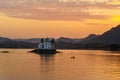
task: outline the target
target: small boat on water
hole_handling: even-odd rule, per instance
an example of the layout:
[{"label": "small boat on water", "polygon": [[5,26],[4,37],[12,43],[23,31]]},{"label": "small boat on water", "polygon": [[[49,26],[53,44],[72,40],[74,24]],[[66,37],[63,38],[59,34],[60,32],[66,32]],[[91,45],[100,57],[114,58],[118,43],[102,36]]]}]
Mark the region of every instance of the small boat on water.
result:
[{"label": "small boat on water", "polygon": [[40,42],[37,49],[32,50],[31,52],[40,53],[47,53],[45,54],[49,53],[47,54],[51,53],[50,54],[58,53],[58,51],[56,51],[55,39],[51,38],[42,38],[41,37]]},{"label": "small boat on water", "polygon": [[73,56],[69,58],[75,59],[75,56]]}]

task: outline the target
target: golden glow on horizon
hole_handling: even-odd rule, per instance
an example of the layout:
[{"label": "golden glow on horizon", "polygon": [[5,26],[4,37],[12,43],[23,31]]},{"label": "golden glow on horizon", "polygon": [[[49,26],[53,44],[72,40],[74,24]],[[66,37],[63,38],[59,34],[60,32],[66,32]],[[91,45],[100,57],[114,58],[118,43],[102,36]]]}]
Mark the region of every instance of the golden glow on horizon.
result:
[{"label": "golden glow on horizon", "polygon": [[[60,36],[67,37],[71,37],[76,38],[74,37],[78,38],[87,36],[89,34],[93,33],[100,34],[104,32],[114,26],[111,24],[107,24],[109,23],[113,22],[113,21],[107,20],[85,20],[84,22],[80,21],[43,21],[35,20],[21,19],[8,17],[4,15],[3,15],[1,16],[0,17],[0,32],[1,36],[16,38],[26,38],[43,37],[62,37]],[[117,22],[118,22],[119,18],[115,17],[114,17],[114,23]]]}]

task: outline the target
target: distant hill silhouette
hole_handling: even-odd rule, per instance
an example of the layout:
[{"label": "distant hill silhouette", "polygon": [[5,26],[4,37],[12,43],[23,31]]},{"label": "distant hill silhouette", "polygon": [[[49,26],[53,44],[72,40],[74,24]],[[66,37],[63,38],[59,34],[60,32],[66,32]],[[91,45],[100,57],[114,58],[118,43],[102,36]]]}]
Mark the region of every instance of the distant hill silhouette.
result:
[{"label": "distant hill silhouette", "polygon": [[[82,40],[79,38],[78,39],[76,38],[77,39],[63,37],[59,37],[61,38],[57,38],[56,41],[57,42],[65,42],[69,43],[74,42],[78,42]],[[33,43],[40,43],[40,39],[42,38],[32,38],[28,39],[12,39],[16,41],[21,41]]]},{"label": "distant hill silhouette", "polygon": [[58,42],[63,42],[70,43],[74,42],[74,39],[70,38],[61,37],[55,40]]},{"label": "distant hill silhouette", "polygon": [[100,36],[101,35],[91,34],[86,37],[82,39],[81,40],[80,42],[82,43],[93,42],[92,40],[93,40]]},{"label": "distant hill silhouette", "polygon": [[[84,38],[79,38],[73,39],[75,38],[69,38],[61,37],[57,39],[56,38],[56,42],[57,48],[62,49],[108,49],[112,48],[110,49],[115,50],[120,49],[120,25],[119,25],[115,27],[110,30],[107,31],[101,35],[90,34],[90,35]],[[40,38],[23,39],[10,39],[8,38],[0,37],[0,48],[37,48],[38,45],[40,41]]]},{"label": "distant hill silhouette", "polygon": [[37,44],[35,44],[23,41],[18,41],[8,38],[0,37],[0,48],[36,48],[37,46]]},{"label": "distant hill silhouette", "polygon": [[92,39],[86,40],[88,41],[82,41],[85,43],[96,43],[109,44],[120,44],[120,25],[119,25],[115,27],[110,30],[107,31],[101,35],[97,36]]},{"label": "distant hill silhouette", "polygon": [[0,43],[8,41],[10,41],[12,40],[8,38],[0,37]]},{"label": "distant hill silhouette", "polygon": [[103,43],[108,44],[120,44],[120,23],[119,25],[115,27],[110,30],[107,31],[97,38],[97,40]]},{"label": "distant hill silhouette", "polygon": [[31,38],[29,39],[13,39],[16,41],[22,41],[32,43],[40,43],[40,38]]}]

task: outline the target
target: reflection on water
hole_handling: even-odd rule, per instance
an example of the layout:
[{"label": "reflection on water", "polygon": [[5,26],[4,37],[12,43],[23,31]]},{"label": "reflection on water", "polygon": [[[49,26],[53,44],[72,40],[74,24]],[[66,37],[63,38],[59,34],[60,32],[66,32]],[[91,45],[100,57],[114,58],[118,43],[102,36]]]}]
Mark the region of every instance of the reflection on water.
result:
[{"label": "reflection on water", "polygon": [[[59,50],[63,53],[54,54],[50,55],[51,54],[43,54],[27,53],[27,52],[31,50],[27,49],[7,49],[12,53],[0,53],[0,80],[120,80],[120,52],[115,52],[96,50]],[[75,59],[70,58],[75,55]],[[3,50],[4,49],[0,49],[2,52]]]},{"label": "reflection on water", "polygon": [[42,75],[40,78],[40,80],[54,80],[53,76],[54,78],[54,70],[55,72],[54,65],[54,55],[56,54],[39,54],[40,56],[40,62],[41,60],[40,69],[40,75]]}]

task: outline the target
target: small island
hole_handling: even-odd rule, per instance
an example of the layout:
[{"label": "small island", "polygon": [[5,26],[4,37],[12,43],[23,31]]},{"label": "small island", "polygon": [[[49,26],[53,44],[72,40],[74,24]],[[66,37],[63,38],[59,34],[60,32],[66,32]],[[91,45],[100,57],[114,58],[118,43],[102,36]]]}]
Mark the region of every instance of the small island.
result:
[{"label": "small island", "polygon": [[55,54],[53,53],[58,53],[58,51],[56,51],[55,40],[56,39],[50,38],[42,38],[41,37],[40,42],[37,49],[32,50],[31,52],[40,53],[47,53],[45,54],[49,53],[50,55],[50,53]]},{"label": "small island", "polygon": [[11,53],[8,51],[0,51],[0,53]]}]

